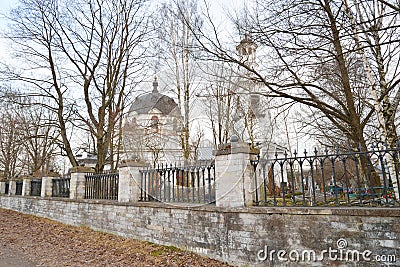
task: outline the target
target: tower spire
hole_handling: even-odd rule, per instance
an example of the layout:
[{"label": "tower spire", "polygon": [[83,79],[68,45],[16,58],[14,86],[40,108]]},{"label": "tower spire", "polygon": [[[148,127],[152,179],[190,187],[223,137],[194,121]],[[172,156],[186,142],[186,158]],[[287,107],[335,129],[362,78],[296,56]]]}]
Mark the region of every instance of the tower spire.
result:
[{"label": "tower spire", "polygon": [[158,93],[158,84],[157,77],[158,76],[154,75],[153,88],[152,94],[153,93]]}]

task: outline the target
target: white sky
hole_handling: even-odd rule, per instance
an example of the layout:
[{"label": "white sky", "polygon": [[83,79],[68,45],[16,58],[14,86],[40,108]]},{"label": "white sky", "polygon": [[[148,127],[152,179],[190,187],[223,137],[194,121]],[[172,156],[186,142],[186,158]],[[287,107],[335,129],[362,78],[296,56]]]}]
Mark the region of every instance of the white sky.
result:
[{"label": "white sky", "polygon": [[[215,19],[220,20],[222,25],[227,20],[227,16],[226,11],[229,10],[239,9],[243,4],[247,0],[206,0],[209,4],[211,8],[211,14]],[[17,5],[18,0],[0,0],[0,60],[8,59],[7,55],[9,51],[8,47],[11,45],[5,41],[1,36],[3,32],[7,29],[7,22],[3,15],[8,15],[11,9]],[[164,0],[151,0],[152,2],[161,1],[166,1]],[[218,25],[222,28],[225,26]]]},{"label": "white sky", "polygon": [[[207,0],[210,4],[211,12],[211,16],[215,19],[220,21],[217,26],[224,31],[228,38],[228,36],[233,33],[226,27],[225,28],[223,24],[228,21],[227,16],[227,11],[234,12],[233,10],[239,10],[247,0]],[[16,7],[18,0],[0,0],[0,63],[11,59],[8,55],[10,51],[10,44],[5,41],[1,36],[3,32],[7,29],[7,22],[4,18],[4,15],[6,15],[10,12],[11,8]],[[164,0],[150,0],[153,2],[160,1],[166,1]]]},{"label": "white sky", "polygon": [[15,5],[17,2],[17,0],[0,0],[0,13],[3,13],[9,11],[12,6],[16,6]]},{"label": "white sky", "polygon": [[17,2],[17,0],[0,0],[0,60],[4,60],[4,58],[6,58],[9,51],[8,48],[9,45],[7,43],[1,36],[3,31],[6,30],[7,26],[7,22],[4,18],[4,15],[7,15],[11,9],[11,8],[15,6]]}]

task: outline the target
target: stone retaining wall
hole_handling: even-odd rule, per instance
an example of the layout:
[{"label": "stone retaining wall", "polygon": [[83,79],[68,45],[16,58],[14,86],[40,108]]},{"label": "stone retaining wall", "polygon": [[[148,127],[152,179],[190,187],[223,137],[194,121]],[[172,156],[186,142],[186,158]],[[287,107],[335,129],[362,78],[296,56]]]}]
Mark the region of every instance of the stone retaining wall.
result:
[{"label": "stone retaining wall", "polygon": [[[170,206],[159,203],[125,203],[33,197],[0,196],[0,207],[48,218],[72,225],[84,225],[94,229],[108,232],[127,237],[167,245],[171,245],[196,252],[220,260],[242,266],[382,266],[377,260],[388,260],[393,262],[384,266],[400,266],[400,209],[368,208],[263,208],[259,207],[239,208],[228,208],[211,206],[193,207]],[[309,261],[307,257],[316,251],[316,261]],[[356,251],[360,257],[359,263],[354,263]],[[264,250],[268,250],[268,256],[265,260]],[[336,252],[339,244],[343,249]],[[347,247],[343,246],[347,241]]]}]

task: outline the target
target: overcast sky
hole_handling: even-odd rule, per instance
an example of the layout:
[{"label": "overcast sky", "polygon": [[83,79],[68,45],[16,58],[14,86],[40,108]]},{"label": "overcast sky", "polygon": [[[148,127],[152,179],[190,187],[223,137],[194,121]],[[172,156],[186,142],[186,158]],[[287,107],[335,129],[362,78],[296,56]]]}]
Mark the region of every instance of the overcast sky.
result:
[{"label": "overcast sky", "polygon": [[8,14],[12,6],[14,6],[16,4],[17,0],[0,0],[0,60],[4,59],[7,55],[9,51],[8,51],[6,42],[5,41],[1,36],[1,34],[7,26],[7,22],[5,20],[3,16],[6,14]]},{"label": "overcast sky", "polygon": [[5,29],[3,28],[7,25],[6,24],[3,17],[4,14],[8,14],[10,10],[17,2],[17,0],[0,0],[0,29]]},{"label": "overcast sky", "polygon": [[[238,9],[247,0],[207,0],[212,8],[212,14],[215,18],[219,19],[223,22],[226,18],[225,16],[228,9],[232,10],[233,9]],[[6,29],[7,23],[3,16],[6,14],[8,14],[11,8],[15,7],[19,0],[0,0],[0,60],[4,58],[8,53],[7,44],[3,38],[1,38],[1,33]],[[158,0],[151,0],[152,2],[156,2]],[[226,13],[223,16],[222,13]]]},{"label": "overcast sky", "polygon": [[0,8],[1,12],[7,11],[10,7],[11,6],[16,3],[16,0],[0,0]]}]

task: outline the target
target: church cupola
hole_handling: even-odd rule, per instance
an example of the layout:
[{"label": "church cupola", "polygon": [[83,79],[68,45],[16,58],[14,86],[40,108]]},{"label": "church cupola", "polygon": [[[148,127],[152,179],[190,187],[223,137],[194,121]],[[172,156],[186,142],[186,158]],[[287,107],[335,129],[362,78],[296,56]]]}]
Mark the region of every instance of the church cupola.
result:
[{"label": "church cupola", "polygon": [[157,77],[155,74],[153,84],[153,88],[152,93],[158,93],[158,84]]},{"label": "church cupola", "polygon": [[237,52],[240,57],[241,61],[245,64],[250,67],[255,67],[256,65],[256,51],[258,46],[249,38],[247,34],[245,34],[244,39],[241,40],[239,44],[236,48]]}]

